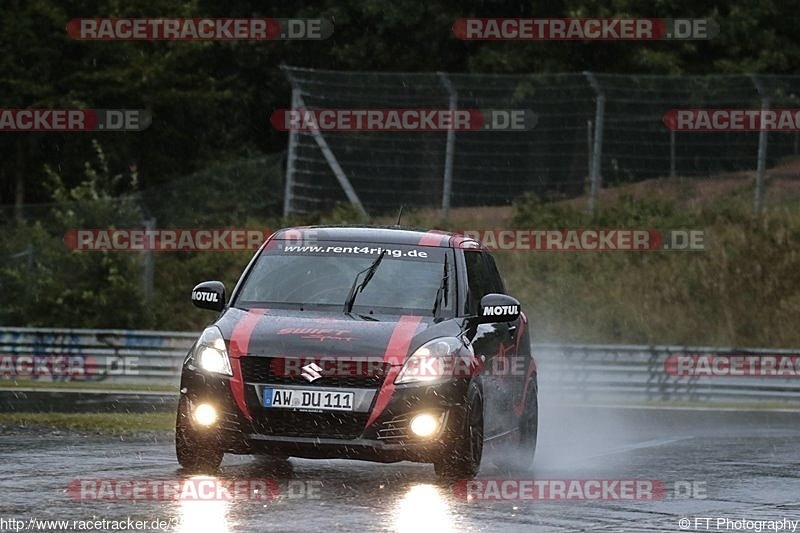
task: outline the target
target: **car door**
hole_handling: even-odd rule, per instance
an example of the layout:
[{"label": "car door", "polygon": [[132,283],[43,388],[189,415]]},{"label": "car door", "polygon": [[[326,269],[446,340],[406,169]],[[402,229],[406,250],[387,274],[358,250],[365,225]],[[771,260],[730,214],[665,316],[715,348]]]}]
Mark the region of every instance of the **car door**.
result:
[{"label": "car door", "polygon": [[[523,331],[522,317],[514,321],[504,323],[506,335],[501,348],[504,358],[502,362],[504,368],[498,370],[496,377],[498,388],[503,392],[499,401],[506,413],[512,413],[522,397],[522,393],[525,382],[525,375],[529,360],[523,357],[527,350],[519,345],[521,340],[526,338]],[[490,274],[494,281],[492,292],[506,294],[505,286],[492,254],[484,253],[488,266]],[[517,426],[514,416],[508,420],[511,429]]]},{"label": "car door", "polygon": [[[474,352],[484,362],[483,382],[485,411],[484,422],[487,436],[491,436],[512,428],[513,414],[511,396],[513,389],[507,374],[513,361],[510,357],[515,345],[511,341],[511,331],[507,322],[493,322],[479,325],[472,340]],[[488,293],[503,292],[502,284],[496,273],[496,268],[488,255],[480,250],[465,250],[464,254],[467,276],[467,286],[466,313],[472,315],[478,315],[481,298]]]}]

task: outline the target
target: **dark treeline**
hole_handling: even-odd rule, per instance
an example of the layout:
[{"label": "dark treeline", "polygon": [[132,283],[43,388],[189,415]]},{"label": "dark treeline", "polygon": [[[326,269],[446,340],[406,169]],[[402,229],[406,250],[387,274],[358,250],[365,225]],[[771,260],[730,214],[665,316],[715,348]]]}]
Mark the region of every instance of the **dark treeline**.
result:
[{"label": "dark treeline", "polygon": [[[47,202],[51,197],[45,183],[45,164],[61,174],[69,187],[80,182],[85,162],[93,157],[92,140],[96,138],[109,158],[110,172],[137,176],[140,188],[145,189],[204,168],[209,163],[282,151],[286,144],[285,134],[270,129],[268,119],[272,110],[289,105],[289,86],[278,68],[281,63],[316,68],[397,71],[433,71],[509,73],[582,71],[638,73],[734,73],[738,72],[797,73],[800,62],[795,17],[779,13],[793,3],[737,0],[726,2],[600,0],[462,2],[451,0],[426,1],[326,0],[305,8],[294,2],[146,0],[4,0],[0,6],[0,96],[4,108],[141,108],[153,115],[153,124],[142,133],[55,134],[51,133],[3,133],[0,137],[0,205]],[[511,17],[710,17],[721,26],[721,34],[711,41],[657,42],[460,42],[450,31],[455,19],[472,16]],[[80,17],[326,17],[336,25],[333,37],[324,41],[259,42],[90,42],[72,40],[64,29],[70,19]],[[118,192],[125,192],[124,179]]]}]

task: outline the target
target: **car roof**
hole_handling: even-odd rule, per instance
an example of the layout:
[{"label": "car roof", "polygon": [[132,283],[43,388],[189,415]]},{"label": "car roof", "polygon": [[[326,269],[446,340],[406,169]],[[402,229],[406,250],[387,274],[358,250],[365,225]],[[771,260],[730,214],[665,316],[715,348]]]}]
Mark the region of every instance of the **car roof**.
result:
[{"label": "car roof", "polygon": [[301,226],[283,229],[276,231],[272,238],[282,240],[334,241],[345,242],[372,243],[473,249],[482,248],[478,242],[459,233],[436,230],[429,230],[396,226],[333,225],[318,225],[316,226]]}]

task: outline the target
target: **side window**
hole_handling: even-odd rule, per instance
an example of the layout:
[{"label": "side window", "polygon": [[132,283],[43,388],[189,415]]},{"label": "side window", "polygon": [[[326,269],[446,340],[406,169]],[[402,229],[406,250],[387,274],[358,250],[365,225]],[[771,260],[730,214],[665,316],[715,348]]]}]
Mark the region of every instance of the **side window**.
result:
[{"label": "side window", "polygon": [[490,269],[483,252],[477,251],[465,250],[464,255],[467,271],[468,284],[467,313],[472,314],[478,313],[480,300],[485,295],[489,293],[496,292],[496,285],[495,278]]},{"label": "side window", "polygon": [[488,264],[490,274],[492,278],[492,286],[493,288],[491,292],[503,294],[506,294],[505,288],[502,277],[499,272],[497,267],[493,256],[489,254],[483,254]]}]

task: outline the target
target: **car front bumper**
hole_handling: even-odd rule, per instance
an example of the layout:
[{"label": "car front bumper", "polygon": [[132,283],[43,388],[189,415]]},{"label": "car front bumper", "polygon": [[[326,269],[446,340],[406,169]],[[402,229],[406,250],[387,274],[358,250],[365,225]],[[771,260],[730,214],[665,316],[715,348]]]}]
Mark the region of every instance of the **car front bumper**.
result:
[{"label": "car front bumper", "polygon": [[[453,442],[462,435],[466,417],[465,397],[469,384],[469,378],[459,378],[435,383],[394,385],[382,384],[392,392],[385,406],[373,421],[369,422],[375,406],[379,389],[373,389],[368,408],[362,412],[338,412],[262,407],[259,387],[276,385],[248,383],[244,384],[244,410],[236,403],[229,377],[210,374],[187,365],[182,372],[181,393],[188,401],[191,408],[201,403],[211,404],[218,412],[218,420],[209,427],[196,427],[197,431],[212,432],[221,448],[227,453],[250,454],[266,454],[312,458],[342,458],[384,462],[402,461],[433,462],[452,447]],[[439,420],[438,430],[429,437],[418,437],[411,431],[410,424],[413,417],[423,413],[430,414]]]}]

